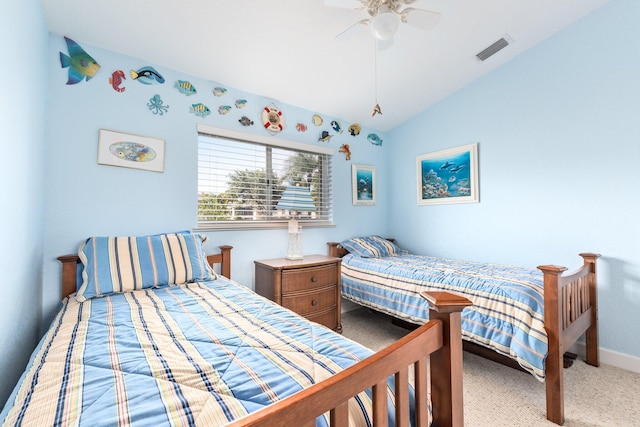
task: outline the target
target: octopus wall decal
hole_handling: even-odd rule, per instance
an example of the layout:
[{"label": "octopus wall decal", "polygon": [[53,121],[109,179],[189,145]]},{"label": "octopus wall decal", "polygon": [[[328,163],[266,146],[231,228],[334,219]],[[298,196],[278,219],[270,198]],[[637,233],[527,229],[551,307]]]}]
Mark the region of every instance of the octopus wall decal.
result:
[{"label": "octopus wall decal", "polygon": [[164,113],[168,112],[169,106],[170,105],[163,105],[163,102],[160,96],[161,95],[155,94],[150,100],[148,104],[147,105],[149,109],[149,110],[153,112],[153,114],[163,115]]}]

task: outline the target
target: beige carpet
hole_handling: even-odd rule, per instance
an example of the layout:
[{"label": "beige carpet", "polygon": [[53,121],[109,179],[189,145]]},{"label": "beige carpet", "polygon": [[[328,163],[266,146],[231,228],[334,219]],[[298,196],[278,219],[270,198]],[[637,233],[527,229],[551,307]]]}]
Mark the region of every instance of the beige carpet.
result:
[{"label": "beige carpet", "polygon": [[[556,426],[545,418],[545,386],[530,375],[465,352],[463,361],[464,371],[463,383],[465,408],[464,413],[466,426],[477,427],[492,426]],[[565,369],[565,426],[576,427],[593,427],[597,426],[618,427],[640,426],[640,375],[606,365],[594,368],[577,359],[571,368]],[[408,332],[404,329],[393,325],[387,316],[362,308],[342,314],[343,335],[374,350],[381,349]]]}]

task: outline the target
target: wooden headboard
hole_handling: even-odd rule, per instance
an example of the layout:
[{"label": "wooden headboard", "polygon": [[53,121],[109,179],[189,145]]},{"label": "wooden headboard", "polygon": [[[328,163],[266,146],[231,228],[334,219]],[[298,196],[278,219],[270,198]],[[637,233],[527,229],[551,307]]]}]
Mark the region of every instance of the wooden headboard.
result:
[{"label": "wooden headboard", "polygon": [[[328,256],[333,257],[339,257],[341,258],[350,252],[344,248],[337,242],[327,242],[328,248]],[[390,242],[394,242],[396,240],[393,238],[384,238]]]},{"label": "wooden headboard", "polygon": [[[64,255],[57,258],[62,264],[62,278],[61,299],[75,292],[77,288],[77,276],[78,272],[77,267],[80,262],[79,256],[74,254],[69,255]],[[210,265],[220,264],[220,273],[227,278],[231,278],[231,250],[233,247],[229,245],[221,245],[219,247],[221,252],[217,254],[209,255],[208,254],[207,259]]]},{"label": "wooden headboard", "polygon": [[344,256],[349,253],[348,251],[341,246],[340,246],[338,242],[327,242],[328,248],[328,255],[331,257],[338,257],[342,258]]}]

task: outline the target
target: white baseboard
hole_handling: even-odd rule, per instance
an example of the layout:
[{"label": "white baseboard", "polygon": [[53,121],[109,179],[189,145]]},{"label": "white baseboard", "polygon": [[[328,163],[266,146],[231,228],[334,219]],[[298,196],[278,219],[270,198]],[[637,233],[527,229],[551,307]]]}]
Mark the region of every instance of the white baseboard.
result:
[{"label": "white baseboard", "polygon": [[[600,363],[610,365],[622,369],[637,373],[640,373],[640,357],[633,356],[602,348],[599,348],[599,359]],[[586,353],[586,347],[584,343],[576,343],[568,350],[584,357]]]}]

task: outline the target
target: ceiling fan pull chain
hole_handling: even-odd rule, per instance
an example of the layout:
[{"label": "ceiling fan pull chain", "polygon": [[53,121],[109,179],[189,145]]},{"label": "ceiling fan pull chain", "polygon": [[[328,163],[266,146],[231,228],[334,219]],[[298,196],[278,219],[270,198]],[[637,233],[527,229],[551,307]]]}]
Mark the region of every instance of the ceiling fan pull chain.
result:
[{"label": "ceiling fan pull chain", "polygon": [[375,105],[373,108],[371,116],[373,117],[377,114],[382,114],[378,101],[378,67],[377,62],[378,40],[374,38],[374,83]]}]

